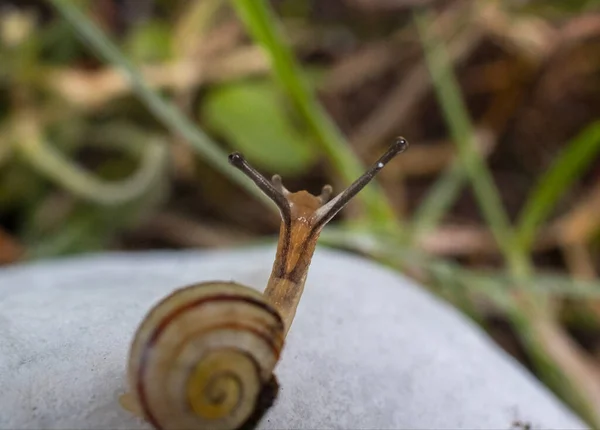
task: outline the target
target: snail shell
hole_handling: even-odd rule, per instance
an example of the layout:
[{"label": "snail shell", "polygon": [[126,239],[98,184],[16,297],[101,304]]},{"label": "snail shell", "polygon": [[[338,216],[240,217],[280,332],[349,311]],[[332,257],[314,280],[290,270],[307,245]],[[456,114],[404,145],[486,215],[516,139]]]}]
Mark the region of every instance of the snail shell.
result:
[{"label": "snail shell", "polygon": [[144,417],[157,429],[233,429],[241,427],[255,416],[265,389],[272,381],[272,372],[278,360],[284,341],[284,325],[280,314],[266,302],[260,293],[243,285],[218,281],[197,284],[177,290],[157,304],[147,315],[137,330],[130,352],[128,372],[134,400]]}]

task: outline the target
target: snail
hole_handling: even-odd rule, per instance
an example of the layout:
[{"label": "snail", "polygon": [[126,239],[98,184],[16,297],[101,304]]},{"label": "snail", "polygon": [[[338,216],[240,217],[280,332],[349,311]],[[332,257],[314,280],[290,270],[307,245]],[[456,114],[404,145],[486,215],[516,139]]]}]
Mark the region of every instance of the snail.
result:
[{"label": "snail", "polygon": [[274,402],[278,392],[278,383],[273,373],[300,300],[317,240],[322,229],[391,159],[409,146],[405,138],[397,138],[387,151],[359,178],[344,191],[331,200],[332,187],[326,184],[318,197],[306,191],[290,192],[283,185],[280,175],[273,175],[271,182],[257,171],[237,152],[229,155],[229,162],[244,173],[277,205],[282,219],[276,255],[271,274],[263,294],[254,289],[234,282],[214,281],[200,283],[177,289],[154,306],[145,317],[136,332],[129,352],[128,367],[129,393],[121,397],[123,407],[146,420],[156,429],[230,429],[253,428]]}]

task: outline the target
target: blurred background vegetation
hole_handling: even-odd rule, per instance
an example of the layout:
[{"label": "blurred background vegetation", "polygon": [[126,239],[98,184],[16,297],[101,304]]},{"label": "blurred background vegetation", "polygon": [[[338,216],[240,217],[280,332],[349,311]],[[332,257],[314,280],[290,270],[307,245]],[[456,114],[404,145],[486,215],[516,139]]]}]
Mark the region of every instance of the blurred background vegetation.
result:
[{"label": "blurred background vegetation", "polygon": [[600,1],[480,0],[275,0],[0,0],[0,265],[105,250],[221,248],[275,240],[280,216],[254,185],[227,163],[227,153],[238,149],[265,175],[281,174],[288,189],[318,192],[326,182],[341,191],[381,154],[398,134],[411,142],[409,150],[395,159],[323,233],[321,244],[360,254],[407,274],[469,316],[593,426],[600,427],[600,106]]}]

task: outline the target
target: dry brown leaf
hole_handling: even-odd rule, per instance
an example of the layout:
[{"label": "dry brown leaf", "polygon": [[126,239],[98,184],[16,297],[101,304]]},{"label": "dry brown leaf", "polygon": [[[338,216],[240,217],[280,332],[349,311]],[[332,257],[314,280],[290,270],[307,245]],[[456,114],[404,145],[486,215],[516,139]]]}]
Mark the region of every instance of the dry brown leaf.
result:
[{"label": "dry brown leaf", "polygon": [[22,258],[24,254],[24,250],[22,246],[5,231],[0,227],[0,265],[9,264],[14,263],[18,261]]},{"label": "dry brown leaf", "polygon": [[[175,63],[141,67],[141,71],[146,83],[153,89],[162,89],[167,88],[179,91],[185,90],[212,82],[229,80],[256,73],[266,73],[269,69],[269,63],[263,51],[257,47],[243,47],[219,58],[215,58],[208,62],[184,60]],[[107,68],[97,71],[86,71],[79,69],[63,69],[50,71],[47,75],[47,84],[62,97],[72,103],[88,108],[99,108],[112,99],[128,94],[131,90],[128,80],[117,68]]]}]

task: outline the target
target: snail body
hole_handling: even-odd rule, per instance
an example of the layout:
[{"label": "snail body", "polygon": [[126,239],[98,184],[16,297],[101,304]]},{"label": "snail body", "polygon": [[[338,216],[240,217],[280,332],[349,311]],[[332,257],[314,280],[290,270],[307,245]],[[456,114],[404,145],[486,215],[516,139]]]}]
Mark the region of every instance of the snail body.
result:
[{"label": "snail body", "polygon": [[127,369],[130,393],[121,398],[124,407],[142,417],[157,429],[229,429],[252,428],[275,400],[278,387],[273,371],[279,359],[287,333],[291,326],[303,291],[309,267],[321,230],[375,175],[388,161],[407,147],[406,140],[399,138],[369,170],[342,193],[330,200],[331,186],[325,186],[318,197],[304,191],[292,193],[285,188],[277,174],[270,181],[253,169],[239,153],[230,154],[229,161],[248,176],[279,208],[282,219],[276,255],[269,280],[263,294],[254,289],[234,282],[214,281],[199,283],[178,289],[160,301],[149,311],[136,331],[130,350]]}]

